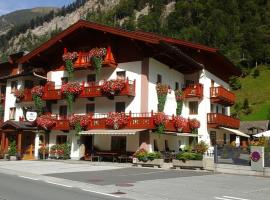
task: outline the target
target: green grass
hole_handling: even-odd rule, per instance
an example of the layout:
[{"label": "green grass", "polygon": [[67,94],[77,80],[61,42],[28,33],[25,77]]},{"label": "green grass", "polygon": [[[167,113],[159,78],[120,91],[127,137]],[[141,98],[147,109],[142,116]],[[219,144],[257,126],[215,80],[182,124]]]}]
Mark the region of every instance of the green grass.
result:
[{"label": "green grass", "polygon": [[242,112],[240,115],[240,119],[243,120],[249,121],[258,120],[266,120],[268,119],[268,115],[270,108],[270,71],[269,67],[263,66],[259,66],[258,68],[260,72],[260,75],[256,78],[254,78],[250,75],[247,76],[243,78],[240,78],[240,80],[242,87],[239,91],[234,91],[236,95],[236,102],[242,104],[243,104],[244,99],[247,98],[251,107],[252,111],[249,115],[244,115]]}]

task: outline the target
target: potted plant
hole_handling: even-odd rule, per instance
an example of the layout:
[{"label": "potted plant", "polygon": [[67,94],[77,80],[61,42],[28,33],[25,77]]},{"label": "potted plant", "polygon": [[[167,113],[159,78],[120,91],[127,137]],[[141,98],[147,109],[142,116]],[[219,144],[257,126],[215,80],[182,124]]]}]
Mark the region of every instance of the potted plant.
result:
[{"label": "potted plant", "polygon": [[203,168],[203,155],[199,153],[191,152],[181,152],[176,155],[176,159],[173,159],[173,166],[177,168]]},{"label": "potted plant", "polygon": [[105,56],[107,51],[106,48],[94,48],[92,49],[91,49],[89,53],[89,57],[91,58],[91,63],[92,65],[95,69],[97,76],[99,76],[101,68],[102,68],[103,60],[104,56]]},{"label": "potted plant", "polygon": [[66,48],[65,51],[62,57],[62,58],[65,63],[65,69],[67,70],[69,79],[71,79],[73,76],[74,71],[73,62],[77,59],[78,55],[78,53],[76,52],[67,52]]},{"label": "potted plant", "polygon": [[136,151],[134,155],[134,158],[136,158],[133,163],[140,166],[151,166],[156,167],[156,166],[160,167],[164,164],[164,160],[161,158],[161,154],[158,152],[148,152],[144,149],[140,149]]},{"label": "potted plant", "polygon": [[66,100],[68,105],[68,108],[70,112],[72,111],[72,107],[73,101],[74,101],[76,96],[80,94],[82,90],[82,87],[79,82],[69,82],[67,83],[62,85],[61,90],[62,94],[64,94]]},{"label": "potted plant", "polygon": [[47,147],[44,145],[43,145],[39,148],[38,153],[39,151],[39,159],[47,159],[49,154],[49,147]]},{"label": "potted plant", "polygon": [[123,113],[111,112],[113,113],[109,113],[105,123],[107,124],[105,125],[116,130],[122,128],[127,124],[129,120],[127,115],[126,114],[122,112]]},{"label": "potted plant", "polygon": [[32,98],[34,101],[35,106],[39,113],[43,112],[42,111],[43,105],[44,107],[44,101],[43,103],[42,98],[44,91],[44,87],[42,86],[36,86],[31,89]]},{"label": "potted plant", "polygon": [[70,126],[74,128],[75,132],[78,133],[85,129],[89,123],[90,121],[90,116],[88,115],[73,115],[69,118],[69,122]]},{"label": "potted plant", "polygon": [[181,116],[176,116],[174,119],[174,124],[176,128],[179,132],[182,132],[184,128],[188,126],[188,120],[184,118]]},{"label": "potted plant", "polygon": [[9,146],[8,154],[9,156],[9,160],[13,161],[17,160],[17,150],[16,141],[15,140],[11,142]]},{"label": "potted plant", "polygon": [[158,135],[159,134],[163,134],[164,130],[165,130],[167,121],[168,121],[168,117],[162,112],[159,112],[155,114],[154,117],[154,122],[156,126],[157,130]]},{"label": "potted plant", "polygon": [[20,102],[24,97],[24,90],[22,89],[17,89],[16,91],[15,89],[14,95],[16,98],[16,102]]},{"label": "potted plant", "polygon": [[164,110],[166,100],[169,87],[167,86],[169,85],[164,85],[159,83],[156,85],[156,89],[158,100],[158,110],[159,112],[163,112]]},{"label": "potted plant", "polygon": [[200,122],[196,119],[190,119],[189,121],[189,125],[191,129],[192,133],[197,134],[198,130],[198,129],[200,126]]}]

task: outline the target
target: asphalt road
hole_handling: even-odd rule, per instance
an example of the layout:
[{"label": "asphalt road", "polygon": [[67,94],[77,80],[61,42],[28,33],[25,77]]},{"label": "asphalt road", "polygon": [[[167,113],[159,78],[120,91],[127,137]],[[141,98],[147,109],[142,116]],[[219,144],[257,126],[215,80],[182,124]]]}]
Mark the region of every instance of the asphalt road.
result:
[{"label": "asphalt road", "polygon": [[110,196],[110,194],[101,194],[89,191],[84,191],[78,188],[68,187],[64,185],[56,185],[53,183],[49,183],[38,180],[32,180],[17,176],[13,175],[0,174],[0,200],[59,200],[105,200],[124,199],[122,198],[117,198],[117,196]]},{"label": "asphalt road", "polygon": [[211,172],[204,171],[188,170],[184,171],[176,170],[162,170],[147,168],[123,168],[121,169],[106,170],[87,172],[88,171],[80,172],[61,173],[51,174],[46,175],[49,176],[60,178],[87,183],[98,185],[123,185],[123,188],[129,184],[135,183],[139,181],[156,180],[176,178],[186,177],[201,176],[214,174]]}]

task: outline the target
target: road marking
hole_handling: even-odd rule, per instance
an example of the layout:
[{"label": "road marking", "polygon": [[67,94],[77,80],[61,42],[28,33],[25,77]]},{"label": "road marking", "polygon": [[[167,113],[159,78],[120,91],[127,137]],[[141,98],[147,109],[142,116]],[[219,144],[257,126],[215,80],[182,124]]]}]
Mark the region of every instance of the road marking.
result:
[{"label": "road marking", "polygon": [[40,179],[38,179],[24,176],[18,176],[25,179],[35,180],[36,181]]},{"label": "road marking", "polygon": [[221,197],[215,197],[215,199],[224,200],[250,200],[248,199],[241,198],[228,196],[223,196]]},{"label": "road marking", "polygon": [[142,175],[153,174],[158,173],[158,174],[162,173],[166,173],[168,171],[160,171],[156,172],[149,172],[141,173],[131,174],[117,175],[118,176],[135,176]]},{"label": "road marking", "polygon": [[70,188],[72,188],[72,186],[62,184],[48,181],[45,181],[45,182],[56,185],[65,187]]},{"label": "road marking", "polygon": [[111,194],[101,192],[84,189],[81,189],[81,190],[93,193],[104,195],[113,197],[117,198],[121,198],[122,197]]},{"label": "road marking", "polygon": [[239,200],[250,200],[248,199],[241,198],[235,197],[227,196],[223,196],[223,197],[228,198]]}]

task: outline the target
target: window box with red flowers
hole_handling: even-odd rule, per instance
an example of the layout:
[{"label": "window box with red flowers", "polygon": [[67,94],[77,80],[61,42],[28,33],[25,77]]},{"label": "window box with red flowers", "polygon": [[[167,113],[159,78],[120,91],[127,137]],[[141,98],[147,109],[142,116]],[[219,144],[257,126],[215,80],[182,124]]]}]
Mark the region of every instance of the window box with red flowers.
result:
[{"label": "window box with red flowers", "polygon": [[101,89],[102,93],[106,94],[107,95],[114,95],[118,94],[124,89],[125,85],[125,81],[120,79],[115,79],[117,80],[112,80],[106,81],[102,84]]},{"label": "window box with red flowers", "polygon": [[71,127],[73,127],[77,134],[78,133],[82,131],[82,130],[86,130],[85,129],[88,125],[90,121],[90,116],[86,115],[72,115],[69,119],[69,123]]},{"label": "window box with red flowers", "polygon": [[73,60],[74,62],[77,58],[78,57],[78,53],[76,52],[66,52],[66,48],[65,51],[65,52],[63,56],[62,55],[63,60],[65,63],[65,67],[68,73],[68,76],[70,80],[73,76],[74,69],[73,66]]},{"label": "window box with red flowers", "polygon": [[107,118],[106,121],[106,126],[107,126],[114,129],[115,130],[123,128],[124,126],[128,124],[129,119],[127,115],[125,113],[121,113],[113,112],[111,113],[109,113]]},{"label": "window box with red flowers", "polygon": [[168,120],[168,117],[162,112],[158,112],[158,113],[154,115],[154,122],[156,126],[157,130],[158,135],[159,134],[163,134],[166,127],[166,124]]},{"label": "window box with red flowers", "polygon": [[188,122],[189,121],[181,116],[176,116],[174,119],[174,124],[176,128],[179,132],[183,132],[181,131],[186,130],[189,125]]},{"label": "window box with red flowers", "polygon": [[61,91],[63,95],[64,95],[68,105],[68,108],[70,112],[72,111],[72,107],[73,101],[74,101],[76,96],[80,94],[82,91],[82,87],[79,82],[69,82],[67,83],[63,85],[62,84]]},{"label": "window box with red flowers", "polygon": [[53,116],[47,115],[43,115],[39,117],[38,117],[36,121],[38,127],[45,129],[45,130],[49,130],[53,128],[53,126],[57,125],[56,124],[56,122],[55,118],[51,117]]},{"label": "window box with red flowers", "polygon": [[107,51],[106,48],[94,48],[89,51],[89,58],[90,56],[92,66],[94,67],[96,72],[97,76],[99,76],[101,68],[102,68],[103,59],[106,54]]},{"label": "window box with red flowers", "polygon": [[156,86],[157,95],[158,99],[158,112],[163,112],[164,110],[166,100],[169,87],[166,85],[165,85],[158,83]]},{"label": "window box with red flowers", "polygon": [[35,86],[35,87],[31,89],[32,98],[33,98],[35,105],[35,106],[39,113],[43,112],[42,111],[42,110],[44,103],[42,100],[42,98],[44,91],[44,87],[42,86]]},{"label": "window box with red flowers", "polygon": [[175,96],[177,105],[176,112],[177,115],[181,115],[182,111],[183,101],[184,97],[183,99],[183,94],[182,90],[178,89],[179,90],[175,90]]}]

